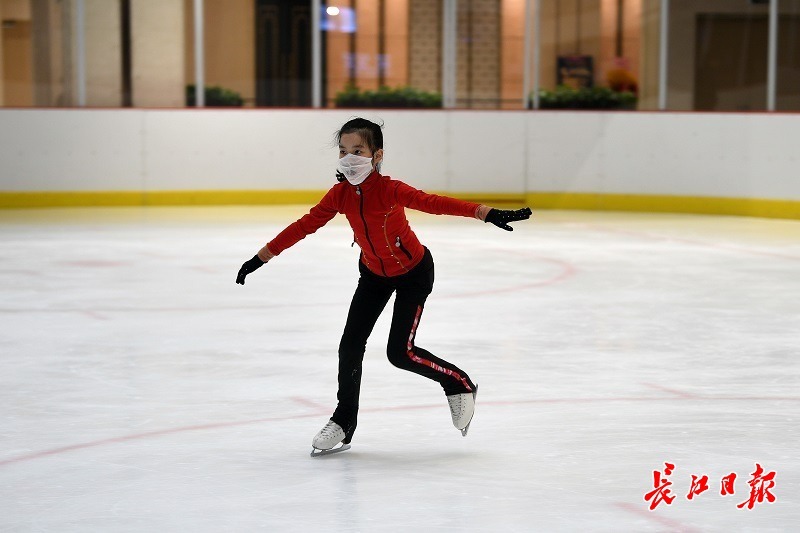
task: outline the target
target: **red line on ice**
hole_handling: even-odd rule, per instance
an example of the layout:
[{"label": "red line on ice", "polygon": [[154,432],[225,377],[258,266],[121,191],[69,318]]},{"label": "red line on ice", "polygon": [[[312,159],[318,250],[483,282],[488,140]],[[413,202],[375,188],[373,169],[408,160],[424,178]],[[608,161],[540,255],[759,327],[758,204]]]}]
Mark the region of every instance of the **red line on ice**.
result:
[{"label": "red line on ice", "polygon": [[700,532],[700,530],[693,528],[673,519],[664,517],[630,503],[624,502],[618,502],[613,505],[626,511],[649,519],[669,528],[672,531],[690,533]]},{"label": "red line on ice", "polygon": [[[214,423],[165,429],[80,443],[0,460],[0,467],[84,449],[186,432],[227,428],[272,422],[281,422],[323,416],[318,409],[314,412],[283,417],[277,417],[231,422]],[[706,401],[800,401],[800,397],[698,397],[619,397],[597,398],[564,398],[494,401],[482,401],[481,406],[506,406],[534,404],[615,402]],[[362,408],[360,412],[381,412],[410,410],[443,409],[442,403],[423,405],[411,405],[392,407]],[[320,407],[312,402],[315,409]]]}]

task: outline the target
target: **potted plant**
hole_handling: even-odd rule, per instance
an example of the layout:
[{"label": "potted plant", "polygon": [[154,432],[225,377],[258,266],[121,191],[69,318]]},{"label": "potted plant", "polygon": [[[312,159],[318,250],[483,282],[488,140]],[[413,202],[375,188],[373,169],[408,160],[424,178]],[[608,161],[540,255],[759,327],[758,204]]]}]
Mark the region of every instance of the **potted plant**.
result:
[{"label": "potted plant", "polygon": [[[244,105],[244,100],[239,93],[232,90],[217,86],[205,86],[205,100],[204,102],[206,107],[240,107]],[[187,86],[186,91],[186,106],[191,107],[196,106],[196,86],[192,84]]]},{"label": "potted plant", "polygon": [[335,106],[341,108],[442,108],[442,94],[422,91],[409,87],[392,88],[383,86],[374,91],[370,90],[361,91],[354,85],[350,84],[335,96]]},{"label": "potted plant", "polygon": [[593,110],[632,110],[636,108],[637,96],[631,91],[615,91],[608,87],[574,88],[559,85],[554,91],[540,90],[539,95],[539,108],[544,109],[570,109]]}]

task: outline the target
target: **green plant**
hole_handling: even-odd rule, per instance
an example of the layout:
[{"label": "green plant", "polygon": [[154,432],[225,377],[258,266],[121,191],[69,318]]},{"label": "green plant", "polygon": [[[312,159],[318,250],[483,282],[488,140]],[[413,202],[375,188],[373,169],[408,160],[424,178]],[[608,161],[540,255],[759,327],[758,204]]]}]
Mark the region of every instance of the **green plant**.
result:
[{"label": "green plant", "polygon": [[363,108],[367,107],[382,108],[442,108],[441,94],[422,91],[408,87],[391,88],[384,86],[375,91],[368,90],[362,91],[353,85],[348,85],[344,90],[338,93],[335,98],[335,106],[341,108]]},{"label": "green plant", "polygon": [[591,109],[596,110],[635,109],[637,99],[636,95],[630,92],[618,92],[606,87],[580,88],[576,89],[564,86],[560,86],[553,91],[539,90],[539,108],[544,109]]},{"label": "green plant", "polygon": [[[244,105],[244,100],[239,93],[219,86],[205,86],[205,106],[210,107],[240,107]],[[186,91],[186,105],[191,107],[196,105],[196,86],[192,84],[187,86]]]}]

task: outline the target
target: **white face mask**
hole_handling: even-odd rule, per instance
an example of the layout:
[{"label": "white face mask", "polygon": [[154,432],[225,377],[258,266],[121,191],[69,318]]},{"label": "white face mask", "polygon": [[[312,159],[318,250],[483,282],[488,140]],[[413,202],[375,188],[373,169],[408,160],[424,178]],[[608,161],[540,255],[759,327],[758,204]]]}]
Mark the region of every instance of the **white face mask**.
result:
[{"label": "white face mask", "polygon": [[346,179],[351,185],[359,185],[370,175],[373,169],[371,158],[359,156],[354,154],[348,154],[338,160],[338,163],[336,176],[339,181]]}]

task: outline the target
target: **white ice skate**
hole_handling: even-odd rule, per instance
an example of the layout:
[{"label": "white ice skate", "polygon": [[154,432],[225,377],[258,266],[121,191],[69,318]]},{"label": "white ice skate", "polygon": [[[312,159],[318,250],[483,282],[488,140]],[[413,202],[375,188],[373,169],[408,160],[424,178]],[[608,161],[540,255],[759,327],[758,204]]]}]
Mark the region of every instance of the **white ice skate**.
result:
[{"label": "white ice skate", "polygon": [[[326,424],[317,434],[313,439],[311,456],[314,457],[341,452],[347,450],[351,447],[349,443],[342,443],[346,438],[346,434],[343,428],[339,425],[330,419]],[[341,446],[335,447],[341,443]]]},{"label": "white ice skate", "polygon": [[477,393],[477,385],[472,393],[464,393],[446,396],[448,401],[454,426],[461,431],[462,436],[466,436],[474,414],[475,408],[475,401]]}]

